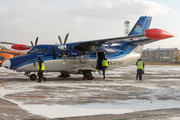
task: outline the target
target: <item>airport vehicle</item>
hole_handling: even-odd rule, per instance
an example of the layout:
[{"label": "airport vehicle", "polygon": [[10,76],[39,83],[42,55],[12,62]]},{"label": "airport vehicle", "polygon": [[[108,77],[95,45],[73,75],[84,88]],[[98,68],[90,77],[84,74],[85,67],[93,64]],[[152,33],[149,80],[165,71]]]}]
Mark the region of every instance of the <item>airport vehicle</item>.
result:
[{"label": "airport vehicle", "polygon": [[130,65],[136,62],[141,56],[143,48],[143,45],[163,39],[174,37],[173,35],[163,30],[154,28],[155,29],[148,29],[151,23],[152,17],[146,16],[141,16],[131,31],[128,36],[122,37],[110,38],[98,40],[85,41],[81,42],[67,43],[66,45],[67,39],[69,34],[67,34],[63,44],[59,35],[58,37],[61,44],[49,45],[48,43],[47,45],[43,44],[34,46],[26,55],[18,56],[5,61],[2,65],[3,66],[9,69],[18,71],[19,72],[24,72],[28,77],[29,75],[31,80],[35,80],[37,78],[36,74],[30,74],[33,72],[37,72],[36,64],[39,57],[44,61],[46,70],[48,72],[60,72],[62,77],[66,77],[70,74],[83,74],[86,79],[91,80],[93,76],[92,77],[92,72],[95,72],[101,69],[101,66],[97,62],[105,57],[108,59],[109,63],[107,70],[111,70],[120,67]]}]

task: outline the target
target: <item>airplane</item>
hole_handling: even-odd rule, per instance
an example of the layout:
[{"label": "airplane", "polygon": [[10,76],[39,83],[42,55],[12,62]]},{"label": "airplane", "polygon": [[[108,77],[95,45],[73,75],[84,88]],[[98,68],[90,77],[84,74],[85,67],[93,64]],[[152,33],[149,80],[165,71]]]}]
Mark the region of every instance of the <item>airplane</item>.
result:
[{"label": "airplane", "polygon": [[[31,42],[31,46],[26,45],[22,44],[18,44],[9,42],[0,42],[2,44],[7,44],[12,45],[11,48],[17,50],[28,50],[32,48],[33,46],[34,48],[34,45],[32,41]],[[38,40],[38,36],[35,41],[35,45],[36,47]]]},{"label": "airplane", "polygon": [[[2,44],[7,44],[12,45],[11,48],[15,50],[10,50],[5,47],[1,45],[0,46],[0,65],[5,61],[16,56],[22,55],[27,53],[22,51],[25,51],[31,49],[34,45],[32,41],[31,42],[32,46],[25,45],[23,44],[19,44],[7,42],[0,42]],[[35,45],[37,45],[38,39],[38,38],[37,36],[35,43]],[[14,51],[17,50],[19,51]]]},{"label": "airplane", "polygon": [[141,16],[133,28],[128,35],[123,37],[109,38],[97,40],[84,41],[80,42],[68,43],[66,44],[69,33],[67,34],[63,44],[60,36],[58,36],[60,44],[51,45],[47,44],[36,45],[24,55],[18,56],[5,61],[2,65],[6,68],[20,72],[24,72],[32,80],[37,80],[37,75],[33,72],[37,72],[36,62],[38,62],[38,58],[40,58],[44,61],[46,72],[60,72],[62,77],[67,77],[71,74],[82,74],[87,80],[92,80],[93,76],[92,77],[92,72],[97,72],[101,69],[101,65],[97,62],[103,58],[107,58],[109,62],[109,66],[108,66],[107,70],[115,69],[120,67],[134,64],[141,56],[144,45],[150,43],[158,41],[166,38],[175,37],[172,34],[160,29],[154,28],[148,29],[153,18],[149,16]]},{"label": "airplane", "polygon": [[5,61],[13,57],[20,55],[26,54],[26,52],[22,52],[18,51],[10,50],[5,47],[1,45],[0,46],[0,65]]}]

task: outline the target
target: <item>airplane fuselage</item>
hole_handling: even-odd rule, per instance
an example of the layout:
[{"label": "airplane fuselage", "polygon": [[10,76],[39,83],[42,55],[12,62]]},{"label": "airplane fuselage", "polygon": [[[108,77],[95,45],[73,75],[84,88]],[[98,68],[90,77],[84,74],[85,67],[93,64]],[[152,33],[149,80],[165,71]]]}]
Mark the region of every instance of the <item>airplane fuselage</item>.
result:
[{"label": "airplane fuselage", "polygon": [[[46,70],[48,72],[57,72],[78,74],[80,70],[86,70],[97,71],[97,59],[101,59],[99,58],[98,57],[98,53],[101,52],[105,55],[109,62],[109,65],[107,69],[108,70],[116,69],[116,68],[132,64],[136,62],[141,56],[141,54],[143,46],[130,45],[126,46],[127,48],[125,49],[120,45],[113,46],[108,49],[112,51],[108,52],[107,52],[103,49],[109,48],[109,46],[104,46],[100,48],[95,51],[85,55],[83,55],[79,52],[76,50],[72,50],[69,48],[70,49],[66,54],[66,58],[61,57],[63,53],[63,51],[59,51],[59,49],[57,49],[58,45],[38,45],[33,48],[25,55],[20,56],[12,58],[11,63],[9,67],[10,69],[15,70],[19,72],[36,72],[37,70],[37,66],[36,66],[39,57],[44,61]],[[68,45],[72,47],[72,44]]]}]

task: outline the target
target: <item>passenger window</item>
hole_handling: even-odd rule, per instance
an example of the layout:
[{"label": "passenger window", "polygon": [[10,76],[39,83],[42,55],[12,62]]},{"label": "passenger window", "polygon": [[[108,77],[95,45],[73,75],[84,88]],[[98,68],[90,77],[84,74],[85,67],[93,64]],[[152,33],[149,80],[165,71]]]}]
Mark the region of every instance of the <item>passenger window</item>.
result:
[{"label": "passenger window", "polygon": [[49,53],[49,49],[47,48],[43,48],[43,52],[45,53]]},{"label": "passenger window", "polygon": [[41,49],[36,53],[42,53],[42,49]]},{"label": "passenger window", "polygon": [[35,48],[31,49],[28,53],[36,53],[38,49],[39,48]]}]

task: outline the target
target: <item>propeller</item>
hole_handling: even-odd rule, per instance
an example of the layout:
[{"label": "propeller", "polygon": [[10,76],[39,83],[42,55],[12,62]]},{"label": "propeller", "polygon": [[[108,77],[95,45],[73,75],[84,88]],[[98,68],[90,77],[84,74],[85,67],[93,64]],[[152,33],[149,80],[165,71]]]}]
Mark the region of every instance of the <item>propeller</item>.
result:
[{"label": "propeller", "polygon": [[36,46],[38,42],[38,36],[35,41],[35,46],[31,40],[31,43],[32,47]]},{"label": "propeller", "polygon": [[63,64],[65,64],[65,52],[67,48],[66,44],[69,34],[68,32],[65,38],[64,43],[63,45],[60,35],[59,37],[58,35],[59,42],[60,40],[61,45],[57,47],[60,49],[58,52],[62,50],[63,50],[63,57],[62,55],[63,59]]}]

